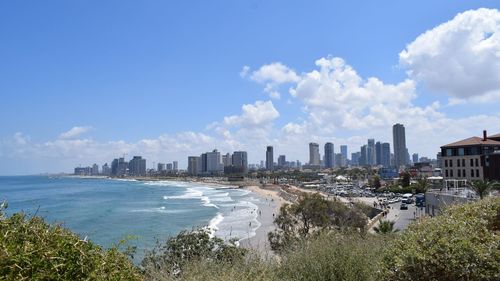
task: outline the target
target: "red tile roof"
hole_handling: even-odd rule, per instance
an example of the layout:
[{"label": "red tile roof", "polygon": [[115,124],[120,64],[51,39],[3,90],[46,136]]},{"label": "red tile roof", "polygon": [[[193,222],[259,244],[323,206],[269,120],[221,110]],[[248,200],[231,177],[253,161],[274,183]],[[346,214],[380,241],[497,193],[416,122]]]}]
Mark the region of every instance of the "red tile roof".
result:
[{"label": "red tile roof", "polygon": [[488,139],[485,141],[483,141],[483,138],[477,137],[473,137],[452,143],[442,146],[442,148],[449,147],[471,146],[476,145],[500,145],[500,141],[496,141],[494,140]]}]

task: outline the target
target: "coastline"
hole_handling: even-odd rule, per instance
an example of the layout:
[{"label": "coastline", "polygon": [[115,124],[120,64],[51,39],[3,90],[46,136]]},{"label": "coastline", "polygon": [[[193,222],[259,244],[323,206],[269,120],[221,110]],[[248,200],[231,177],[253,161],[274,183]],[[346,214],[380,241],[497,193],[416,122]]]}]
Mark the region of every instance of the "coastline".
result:
[{"label": "coastline", "polygon": [[274,255],[273,254],[268,239],[268,233],[274,231],[276,228],[274,221],[275,217],[277,216],[282,205],[290,202],[279,196],[279,186],[273,186],[265,189],[258,186],[252,185],[243,188],[249,190],[264,200],[258,205],[259,211],[258,219],[261,224],[256,230],[255,236],[246,239],[240,240],[240,246],[254,251],[259,254],[264,258],[268,258]]}]

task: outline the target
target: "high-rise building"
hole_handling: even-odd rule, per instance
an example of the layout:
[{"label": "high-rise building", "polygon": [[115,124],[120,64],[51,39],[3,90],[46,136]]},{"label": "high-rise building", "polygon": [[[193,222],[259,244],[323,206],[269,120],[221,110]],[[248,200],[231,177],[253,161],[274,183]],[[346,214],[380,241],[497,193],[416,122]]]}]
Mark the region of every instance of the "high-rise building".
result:
[{"label": "high-rise building", "polygon": [[247,152],[245,151],[235,151],[232,156],[232,165],[237,168],[241,168],[243,172],[243,173],[247,173],[248,169],[248,163]]},{"label": "high-rise building", "polygon": [[393,125],[393,138],[394,154],[394,158],[395,162],[394,164],[396,168],[407,165],[407,161],[408,155],[406,146],[405,131],[405,127],[401,124],[397,124]]},{"label": "high-rise building", "polygon": [[363,145],[360,149],[359,166],[366,166],[368,165],[367,156],[367,145]]},{"label": "high-rise building", "polygon": [[201,171],[201,157],[195,156],[189,156],[188,159],[188,167],[187,171],[189,175],[198,175]]},{"label": "high-rise building", "polygon": [[414,153],[412,156],[412,160],[414,164],[419,162],[419,157],[418,153]]},{"label": "high-rise building", "polygon": [[340,167],[342,167],[344,163],[345,162],[342,154],[341,153],[337,153],[336,155],[335,153],[335,166]]},{"label": "high-rise building", "polygon": [[354,166],[358,166],[359,164],[360,152],[354,152],[356,153],[351,153],[351,165]]},{"label": "high-rise building", "polygon": [[167,163],[166,166],[166,170],[169,174],[170,173],[173,171],[173,164],[171,163]]},{"label": "high-rise building", "polygon": [[222,162],[225,168],[226,167],[232,165],[232,157],[230,153],[226,153],[228,154],[222,155]]},{"label": "high-rise building", "polygon": [[212,152],[208,152],[206,153],[207,161],[207,172],[211,174],[215,174],[223,171],[223,167],[224,167],[221,161],[221,156],[220,152],[218,152],[216,148]]},{"label": "high-rise building", "polygon": [[174,172],[177,172],[178,170],[178,161],[173,161],[172,165],[173,163],[173,168]]},{"label": "high-rise building", "polygon": [[377,141],[375,145],[375,164],[378,165],[382,165],[382,143],[378,141]]},{"label": "high-rise building", "polygon": [[266,151],[266,169],[269,170],[273,170],[274,168],[274,161],[273,150],[273,146],[267,146]]},{"label": "high-rise building", "polygon": [[145,176],[146,174],[146,159],[144,159],[140,156],[134,156],[132,160],[131,159],[128,165],[129,171],[129,175],[136,176]]},{"label": "high-rise building", "polygon": [[372,166],[376,164],[376,154],[375,147],[375,143],[374,139],[368,139],[367,146],[367,165]]},{"label": "high-rise building", "polygon": [[93,164],[92,168],[91,175],[99,175],[99,166],[97,164]]},{"label": "high-rise building", "polygon": [[166,170],[166,166],[165,163],[158,163],[157,166],[157,171],[160,173]]},{"label": "high-rise building", "polygon": [[127,173],[127,169],[128,163],[123,159],[125,158],[116,158],[118,159],[114,159],[111,164],[111,176],[119,176],[117,177],[125,176]]},{"label": "high-rise building", "polygon": [[381,165],[385,168],[389,168],[391,165],[391,159],[390,144],[388,143],[382,143],[381,146],[381,160],[380,165]]},{"label": "high-rise building", "polygon": [[284,155],[279,155],[278,160],[278,167],[281,168],[285,168],[286,166],[286,156]]},{"label": "high-rise building", "polygon": [[320,165],[320,161],[319,146],[317,143],[309,143],[309,164],[312,165]]},{"label": "high-rise building", "polygon": [[334,167],[335,162],[334,161],[334,144],[329,142],[325,144],[324,149],[324,165],[326,168],[330,168]]},{"label": "high-rise building", "polygon": [[111,172],[111,170],[107,163],[106,163],[102,166],[101,173],[101,174],[105,176],[109,176]]},{"label": "high-rise building", "polygon": [[208,168],[207,159],[207,153],[203,153],[203,155],[202,153],[200,157],[201,167],[201,173],[208,173],[208,169],[207,166]]},{"label": "high-rise building", "polygon": [[340,152],[343,157],[344,162],[343,166],[347,166],[348,154],[348,149],[347,145],[340,145]]}]

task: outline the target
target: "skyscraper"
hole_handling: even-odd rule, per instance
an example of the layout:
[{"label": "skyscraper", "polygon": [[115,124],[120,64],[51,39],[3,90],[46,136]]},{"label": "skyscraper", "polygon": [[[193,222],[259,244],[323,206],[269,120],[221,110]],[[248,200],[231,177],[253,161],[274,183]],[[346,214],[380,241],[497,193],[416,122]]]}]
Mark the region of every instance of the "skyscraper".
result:
[{"label": "skyscraper", "polygon": [[319,146],[317,143],[309,143],[309,154],[310,158],[309,164],[312,165],[320,165],[320,161]]},{"label": "skyscraper", "polygon": [[133,176],[145,176],[146,174],[146,159],[144,159],[140,156],[134,156],[133,159],[131,159],[128,165],[129,170],[129,174]]},{"label": "skyscraper", "polygon": [[223,165],[221,161],[221,156],[220,152],[218,152],[216,148],[212,152],[208,152],[206,153],[207,161],[207,172],[213,174],[215,174],[223,171]]},{"label": "skyscraper", "polygon": [[201,157],[195,156],[189,156],[188,159],[188,167],[187,171],[189,175],[198,175],[201,171],[202,170],[198,168],[200,167],[201,169]]},{"label": "skyscraper", "polygon": [[334,144],[329,142],[325,144],[324,149],[324,165],[326,168],[330,168],[334,167]]},{"label": "skyscraper", "polygon": [[367,146],[367,165],[372,166],[376,164],[375,153],[375,143],[374,139],[368,139]]},{"label": "skyscraper", "polygon": [[366,166],[368,165],[367,160],[367,145],[363,145],[360,149],[360,156],[358,162],[359,160],[359,166]]},{"label": "skyscraper", "polygon": [[375,145],[375,164],[378,165],[382,165],[382,145],[378,140]]},{"label": "skyscraper", "polygon": [[419,157],[418,153],[414,153],[412,156],[412,160],[414,164],[419,162]]},{"label": "skyscraper", "polygon": [[247,173],[248,169],[248,163],[247,152],[245,151],[235,151],[232,156],[232,164],[234,167],[241,168],[243,172],[243,173]]},{"label": "skyscraper", "polygon": [[280,168],[284,168],[286,165],[286,156],[284,155],[279,155],[278,160],[278,167]]},{"label": "skyscraper", "polygon": [[178,161],[173,161],[172,165],[173,163],[173,168],[174,172],[177,172],[178,170]]},{"label": "skyscraper", "polygon": [[405,128],[402,124],[396,123],[398,124],[393,125],[393,137],[394,155],[394,159],[396,168],[398,168],[407,164],[407,160],[408,156],[407,152],[405,134]]},{"label": "skyscraper", "polygon": [[348,153],[348,149],[347,145],[341,145],[340,148],[340,152],[343,157],[343,166],[347,166]]},{"label": "skyscraper", "polygon": [[266,151],[266,169],[269,170],[273,170],[274,162],[273,150],[273,146],[267,146]]},{"label": "skyscraper", "polygon": [[391,159],[390,144],[388,143],[382,143],[381,146],[381,162],[380,164],[385,168],[389,168],[391,165]]}]

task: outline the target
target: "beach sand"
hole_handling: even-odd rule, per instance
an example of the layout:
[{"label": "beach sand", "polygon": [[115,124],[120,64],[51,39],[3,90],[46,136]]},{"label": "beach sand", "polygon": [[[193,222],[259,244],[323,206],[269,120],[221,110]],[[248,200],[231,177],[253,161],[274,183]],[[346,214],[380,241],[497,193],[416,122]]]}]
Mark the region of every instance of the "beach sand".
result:
[{"label": "beach sand", "polygon": [[244,188],[253,192],[261,198],[261,202],[257,204],[260,212],[257,218],[262,225],[256,230],[256,236],[241,241],[240,246],[253,250],[260,254],[265,258],[273,256],[268,239],[267,233],[275,230],[274,219],[279,214],[279,210],[282,205],[288,202],[279,196],[278,190],[263,189],[257,186],[249,186]]}]

